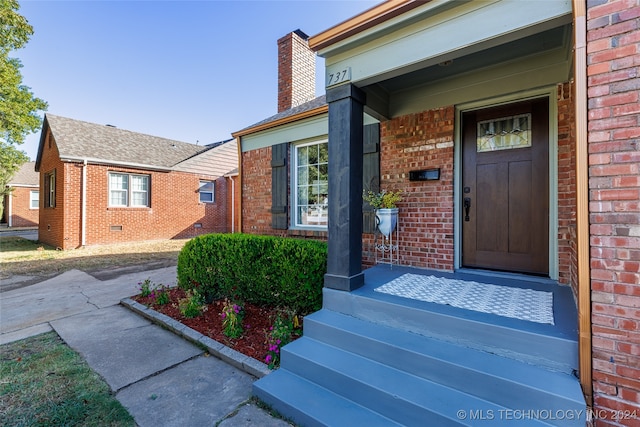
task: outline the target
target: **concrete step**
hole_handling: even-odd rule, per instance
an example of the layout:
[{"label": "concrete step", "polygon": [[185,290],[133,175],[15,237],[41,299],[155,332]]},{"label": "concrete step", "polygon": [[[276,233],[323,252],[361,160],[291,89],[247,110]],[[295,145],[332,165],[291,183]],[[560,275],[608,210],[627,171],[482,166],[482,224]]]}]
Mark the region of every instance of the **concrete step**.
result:
[{"label": "concrete step", "polygon": [[[584,417],[585,406],[579,382],[574,376],[483,351],[373,323],[324,309],[305,318],[305,336],[404,372],[448,387],[510,409],[525,409],[537,411],[550,411],[555,414],[570,414],[550,422],[556,425],[575,425],[573,418]],[[286,349],[291,352],[294,348]]]},{"label": "concrete step", "polygon": [[254,383],[253,395],[299,425],[304,427],[331,426],[339,427],[343,426],[392,427],[401,425],[373,411],[346,399],[338,394],[307,380],[284,369],[280,369]]},{"label": "concrete step", "polygon": [[482,313],[469,311],[382,294],[371,291],[357,291],[349,293],[325,288],[323,292],[323,308],[396,329],[421,335],[500,355],[532,364],[567,373],[572,373],[577,370],[578,354],[577,338],[568,335],[552,325],[546,325]]}]

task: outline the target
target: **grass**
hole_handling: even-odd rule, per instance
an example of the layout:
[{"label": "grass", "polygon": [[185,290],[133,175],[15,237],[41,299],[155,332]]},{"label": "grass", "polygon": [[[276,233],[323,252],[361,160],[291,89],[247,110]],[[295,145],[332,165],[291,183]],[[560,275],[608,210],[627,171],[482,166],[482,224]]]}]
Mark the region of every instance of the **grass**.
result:
[{"label": "grass", "polygon": [[58,274],[73,269],[77,269],[87,272],[143,264],[156,261],[166,261],[177,262],[178,255],[187,240],[168,240],[145,242],[139,242],[88,247],[77,249],[62,251],[49,246],[20,237],[12,236],[0,236],[0,278],[6,278],[16,275],[48,276],[54,274]]},{"label": "grass", "polygon": [[53,332],[50,332],[20,341],[0,346],[0,411],[3,425],[20,426],[80,425],[85,426],[135,426],[135,421],[110,392],[107,384],[72,350]]}]

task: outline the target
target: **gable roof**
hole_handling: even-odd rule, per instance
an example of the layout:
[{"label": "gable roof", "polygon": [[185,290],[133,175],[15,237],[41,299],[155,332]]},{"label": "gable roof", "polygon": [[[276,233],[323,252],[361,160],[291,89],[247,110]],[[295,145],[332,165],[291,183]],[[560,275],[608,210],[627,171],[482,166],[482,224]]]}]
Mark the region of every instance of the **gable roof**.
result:
[{"label": "gable roof", "polygon": [[210,146],[202,146],[134,132],[107,125],[103,125],[52,115],[46,113],[42,130],[36,163],[36,170],[39,170],[43,147],[48,131],[53,135],[61,160],[65,161],[81,161],[86,160],[94,163],[115,164],[154,169],[170,169],[175,165],[188,158],[210,149]]},{"label": "gable roof", "polygon": [[14,175],[7,185],[8,186],[22,186],[35,187],[39,186],[39,174],[35,170],[35,162],[27,162],[22,165]]},{"label": "gable roof", "polygon": [[232,133],[232,137],[238,137],[246,135],[299,120],[308,117],[323,113],[329,110],[325,95],[322,95],[307,102],[279,113],[236,132]]},{"label": "gable roof", "polygon": [[223,176],[238,168],[238,151],[236,139],[231,139],[208,145],[208,149],[178,163],[171,169],[175,170],[205,175],[212,175],[218,177]]}]

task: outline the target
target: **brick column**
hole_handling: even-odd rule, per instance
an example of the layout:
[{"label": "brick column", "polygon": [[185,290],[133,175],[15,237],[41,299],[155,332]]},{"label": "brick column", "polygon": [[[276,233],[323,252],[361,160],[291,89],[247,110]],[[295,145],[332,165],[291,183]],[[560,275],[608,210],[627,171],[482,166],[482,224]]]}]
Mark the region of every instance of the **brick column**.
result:
[{"label": "brick column", "polygon": [[356,289],[364,284],[364,276],[362,272],[362,213],[363,139],[363,110],[365,95],[361,90],[349,83],[327,90],[327,100],[329,107],[329,161],[328,252],[327,274],[325,276],[325,287],[340,290],[350,291]]}]

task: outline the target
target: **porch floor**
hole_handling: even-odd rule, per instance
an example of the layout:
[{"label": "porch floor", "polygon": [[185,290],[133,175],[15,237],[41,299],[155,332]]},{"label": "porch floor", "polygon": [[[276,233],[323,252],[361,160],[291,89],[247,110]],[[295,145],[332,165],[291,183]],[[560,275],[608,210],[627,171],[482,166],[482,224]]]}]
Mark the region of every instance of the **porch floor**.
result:
[{"label": "porch floor", "polygon": [[[577,342],[578,334],[577,311],[572,292],[570,286],[562,286],[552,279],[539,277],[480,270],[459,270],[455,272],[447,272],[384,264],[379,264],[364,271],[365,279],[364,286],[352,292],[352,294],[402,305],[413,308],[486,324],[569,340]],[[407,273],[419,275],[424,275],[469,281],[509,287],[514,287],[549,292],[553,292],[553,311],[554,321],[553,325],[527,321],[439,304],[410,299],[373,291],[377,288]]]}]

